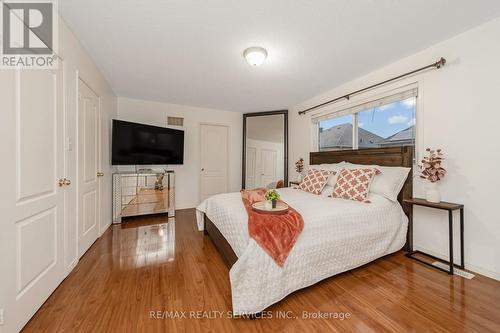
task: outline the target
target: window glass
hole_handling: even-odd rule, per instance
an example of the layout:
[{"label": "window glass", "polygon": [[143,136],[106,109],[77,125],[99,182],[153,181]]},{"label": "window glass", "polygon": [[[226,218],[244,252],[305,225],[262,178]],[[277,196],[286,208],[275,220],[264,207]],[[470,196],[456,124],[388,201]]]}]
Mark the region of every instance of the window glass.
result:
[{"label": "window glass", "polygon": [[319,150],[322,151],[349,149],[353,148],[353,115],[348,115],[346,116],[338,117],[319,122]]},{"label": "window glass", "polygon": [[409,145],[414,146],[415,142],[415,108],[416,98],[414,97],[408,99],[388,104],[358,113],[358,148],[371,148],[393,146],[404,146]]},{"label": "window glass", "polygon": [[416,102],[416,97],[412,97],[407,99],[402,100],[369,109],[358,113],[327,119],[319,122],[319,151],[351,149],[356,146],[353,143],[353,130],[357,135],[357,148],[374,148],[394,146],[415,146]]}]

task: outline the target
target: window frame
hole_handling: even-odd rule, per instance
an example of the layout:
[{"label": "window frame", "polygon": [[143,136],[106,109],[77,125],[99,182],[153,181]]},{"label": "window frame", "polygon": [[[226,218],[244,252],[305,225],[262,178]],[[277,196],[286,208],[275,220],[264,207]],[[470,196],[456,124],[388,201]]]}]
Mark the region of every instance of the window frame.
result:
[{"label": "window frame", "polygon": [[404,93],[405,91],[416,90],[415,103],[415,127],[414,150],[414,165],[419,159],[419,152],[422,145],[421,138],[421,134],[423,122],[423,105],[422,101],[423,91],[421,83],[419,80],[410,81],[406,80],[397,84],[388,85],[383,92],[378,89],[375,92],[362,94],[358,96],[355,96],[348,100],[337,104],[336,107],[325,106],[322,111],[310,115],[312,134],[312,138],[311,151],[320,152],[320,134],[319,129],[321,120],[315,121],[318,118],[330,116],[324,120],[348,115],[352,115],[353,135],[353,139],[352,150],[359,150],[358,134],[359,124],[359,118],[358,113],[364,111],[353,111],[352,113],[346,112],[347,110],[383,99],[399,93]]}]

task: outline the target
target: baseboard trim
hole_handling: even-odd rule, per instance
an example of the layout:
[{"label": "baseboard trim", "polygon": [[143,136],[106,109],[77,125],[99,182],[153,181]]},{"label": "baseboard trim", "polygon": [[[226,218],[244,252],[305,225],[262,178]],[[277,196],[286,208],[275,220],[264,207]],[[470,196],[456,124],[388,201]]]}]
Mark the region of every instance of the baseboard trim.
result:
[{"label": "baseboard trim", "polygon": [[98,238],[100,238],[107,230],[112,224],[112,222],[110,222],[104,226],[101,231]]},{"label": "baseboard trim", "polygon": [[180,205],[176,204],[175,206],[175,210],[179,210],[190,209],[194,208],[198,205],[195,206],[187,204],[189,205]]},{"label": "baseboard trim", "polygon": [[[467,262],[465,262],[465,266],[466,270],[476,273],[495,280],[500,281],[500,273],[496,272],[473,265]],[[438,253],[420,246],[414,245],[414,249],[417,250],[428,253],[432,255],[445,261],[449,260],[447,259],[449,258],[444,258],[443,254],[442,253]]]},{"label": "baseboard trim", "polygon": [[78,259],[74,259],[66,268],[66,276],[70,274],[73,269],[75,268],[79,261]]},{"label": "baseboard trim", "polygon": [[177,211],[181,211],[190,210],[194,210],[197,208],[193,207],[187,207],[185,208],[178,208],[174,210]]}]

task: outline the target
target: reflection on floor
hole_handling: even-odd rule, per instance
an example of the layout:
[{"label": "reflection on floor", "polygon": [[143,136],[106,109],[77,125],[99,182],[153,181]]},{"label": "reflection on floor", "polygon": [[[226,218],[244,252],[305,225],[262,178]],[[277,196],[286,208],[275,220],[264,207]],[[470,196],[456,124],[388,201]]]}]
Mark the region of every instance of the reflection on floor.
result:
[{"label": "reflection on floor", "polygon": [[175,257],[175,219],[169,219],[165,221],[152,220],[153,224],[147,224],[149,218],[142,218],[142,220],[136,219],[124,219],[123,229],[128,229],[132,232],[117,231],[113,230],[113,244],[119,248],[113,250],[113,257],[115,262],[119,262],[121,268],[126,268],[131,266],[136,268],[140,267],[144,267],[153,262],[155,264],[162,264],[173,261]]},{"label": "reflection on floor", "polygon": [[313,286],[296,292],[269,308],[270,317],[256,320],[231,318],[231,290],[229,280],[229,271],[209,239],[196,229],[194,209],[177,211],[175,219],[167,220],[165,216],[141,217],[126,220],[122,225],[112,226],[87,252],[73,271],[25,327],[25,332],[236,332],[410,332],[460,332],[465,331],[500,332],[500,282],[478,276],[471,280],[445,274],[408,259],[400,252],[354,270],[323,281]]}]

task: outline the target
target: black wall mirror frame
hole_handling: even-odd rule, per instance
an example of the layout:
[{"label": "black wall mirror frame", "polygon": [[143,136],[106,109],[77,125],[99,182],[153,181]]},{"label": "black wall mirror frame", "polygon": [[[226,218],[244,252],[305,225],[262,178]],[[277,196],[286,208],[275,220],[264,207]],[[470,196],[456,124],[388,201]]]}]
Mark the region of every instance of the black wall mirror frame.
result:
[{"label": "black wall mirror frame", "polygon": [[242,188],[245,189],[246,187],[246,161],[247,139],[247,119],[253,117],[259,117],[277,115],[283,115],[284,127],[283,125],[284,133],[284,167],[283,171],[284,177],[284,187],[288,186],[288,110],[279,110],[277,111],[272,111],[249,113],[243,114],[243,130],[242,169]]}]

